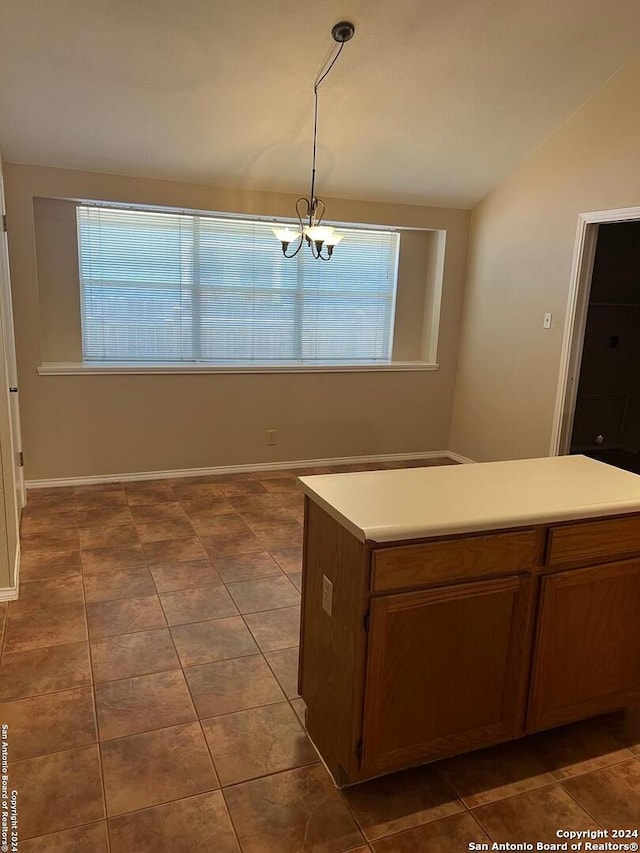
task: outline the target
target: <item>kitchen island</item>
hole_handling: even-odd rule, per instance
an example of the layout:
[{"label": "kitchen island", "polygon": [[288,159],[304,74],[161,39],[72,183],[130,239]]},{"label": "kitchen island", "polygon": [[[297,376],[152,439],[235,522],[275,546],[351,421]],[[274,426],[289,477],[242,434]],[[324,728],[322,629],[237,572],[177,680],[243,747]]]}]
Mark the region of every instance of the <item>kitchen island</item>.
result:
[{"label": "kitchen island", "polygon": [[502,462],[300,477],[305,497],[305,513],[299,691],[306,704],[306,727],[336,783],[340,786],[640,703],[640,477],[580,455]]}]

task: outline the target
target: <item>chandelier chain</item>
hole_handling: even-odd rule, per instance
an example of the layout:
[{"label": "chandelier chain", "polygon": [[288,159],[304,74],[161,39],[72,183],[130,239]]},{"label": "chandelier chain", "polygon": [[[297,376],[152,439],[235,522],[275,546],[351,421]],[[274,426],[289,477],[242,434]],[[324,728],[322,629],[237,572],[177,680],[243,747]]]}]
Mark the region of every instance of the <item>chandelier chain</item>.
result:
[{"label": "chandelier chain", "polygon": [[312,167],[312,174],[310,196],[312,203],[315,196],[316,153],[317,145],[318,107],[318,89],[320,85],[330,72],[337,61],[344,47],[345,42],[341,42],[339,47],[335,55],[324,72],[321,71],[314,83],[314,111],[313,134]]}]

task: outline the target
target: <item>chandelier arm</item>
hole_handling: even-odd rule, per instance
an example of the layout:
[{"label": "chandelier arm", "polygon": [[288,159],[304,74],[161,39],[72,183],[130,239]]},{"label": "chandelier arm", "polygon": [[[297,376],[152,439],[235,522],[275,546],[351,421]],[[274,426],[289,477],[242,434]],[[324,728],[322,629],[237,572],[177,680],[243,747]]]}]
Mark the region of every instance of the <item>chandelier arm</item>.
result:
[{"label": "chandelier arm", "polygon": [[303,202],[309,210],[309,205],[308,200],[304,197],[300,197],[296,203],[296,211],[298,218],[300,230],[300,234],[297,245],[294,251],[290,254],[287,253],[287,248],[283,243],[283,254],[285,258],[290,259],[295,257],[300,251],[304,243],[303,222],[301,213],[299,207],[300,203]]},{"label": "chandelier arm", "polygon": [[287,250],[283,248],[283,254],[285,258],[290,259],[295,257],[301,250],[303,245],[304,239],[303,235],[301,232],[296,249],[291,254],[287,254]]},{"label": "chandelier arm", "polygon": [[312,205],[310,202],[310,200],[305,197],[300,197],[296,202],[295,207],[299,222],[301,231],[302,231],[303,227],[303,216],[300,211],[299,206],[301,202],[305,204],[306,208],[306,212],[304,213],[304,217],[309,219],[309,224],[311,224]]}]

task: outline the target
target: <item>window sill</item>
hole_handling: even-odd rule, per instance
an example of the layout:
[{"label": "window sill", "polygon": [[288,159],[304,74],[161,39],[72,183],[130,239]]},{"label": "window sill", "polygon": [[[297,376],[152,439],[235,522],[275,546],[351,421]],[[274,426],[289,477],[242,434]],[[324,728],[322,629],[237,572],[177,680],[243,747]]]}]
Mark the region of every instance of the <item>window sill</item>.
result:
[{"label": "window sill", "polygon": [[438,364],[421,361],[401,361],[377,364],[292,364],[250,365],[246,364],[224,365],[195,363],[191,364],[160,364],[146,365],[126,363],[119,364],[115,363],[94,364],[86,363],[44,363],[37,368],[39,375],[135,375],[158,374],[253,374],[280,373],[328,373],[397,372],[435,371],[439,368]]}]

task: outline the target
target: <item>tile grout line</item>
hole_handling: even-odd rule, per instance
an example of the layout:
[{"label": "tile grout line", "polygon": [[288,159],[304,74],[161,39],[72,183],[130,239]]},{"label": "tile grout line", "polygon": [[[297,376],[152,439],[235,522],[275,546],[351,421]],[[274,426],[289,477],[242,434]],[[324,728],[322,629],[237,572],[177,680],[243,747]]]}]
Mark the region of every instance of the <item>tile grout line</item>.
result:
[{"label": "tile grout line", "polygon": [[[202,537],[194,527],[194,532],[201,546],[205,552],[208,559],[214,567],[218,573],[227,593],[231,599],[238,612],[238,614],[242,619],[245,626],[251,634],[258,647],[259,651],[270,670],[271,670],[264,654],[264,652],[252,630],[250,626],[244,617],[250,614],[245,614],[241,613],[229,588],[229,582],[225,581],[223,577],[221,576],[219,571],[215,565],[215,560],[210,554],[206,547],[202,541]],[[268,548],[264,542],[260,538],[258,534],[247,522],[242,519],[247,526],[247,527],[251,532],[258,540],[263,547],[263,550],[265,550],[278,566],[279,564],[272,553],[270,548]],[[235,497],[243,497],[243,495],[233,496],[224,495],[224,491],[220,488],[221,494],[217,496],[223,499],[231,500]],[[295,586],[288,577],[280,565],[281,572],[287,577],[292,587],[297,590]],[[236,554],[226,555],[220,555],[221,557],[226,556],[238,556],[242,553],[241,551],[239,555],[236,551]],[[261,494],[272,494],[264,487],[263,487],[265,491]],[[241,513],[235,510],[234,514],[241,518]],[[269,610],[274,609],[286,609],[284,608],[270,608]],[[260,578],[250,578],[249,580],[256,580]],[[178,501],[182,504],[182,500],[178,497]],[[268,612],[268,609],[264,611],[255,611],[258,612]],[[249,554],[256,552],[245,552]],[[197,624],[195,623],[184,623],[187,624]],[[186,518],[189,518],[188,513]],[[210,621],[208,620],[200,620],[203,621]],[[162,599],[160,599],[161,603],[162,605]],[[236,582],[242,582],[241,580]],[[189,519],[189,520],[191,524],[191,520]],[[155,578],[154,583],[155,585]],[[173,634],[172,639],[173,641]],[[163,609],[164,612],[164,606]]]},{"label": "tile grout line", "polygon": [[[578,802],[578,801],[574,795],[561,784],[563,782],[568,780],[562,780],[557,782],[558,786],[570,797],[573,802],[593,820],[596,825],[603,829],[608,829],[594,817],[585,806]],[[622,763],[624,763],[629,759],[624,759],[621,761],[612,763],[603,767],[600,767],[582,774],[578,774],[575,776],[569,777],[569,780],[579,776],[585,776],[605,770],[611,767],[618,766]],[[635,760],[634,756],[630,754],[630,759]]]},{"label": "tile grout line", "polygon": [[[261,657],[282,693],[284,700],[295,719],[297,724],[308,740],[308,736],[305,728],[295,711],[293,707],[290,699],[287,695],[275,672],[271,666],[266,655],[266,652],[259,643],[253,631],[245,618],[247,614],[240,612],[238,607],[239,614],[245,626],[253,638],[258,648]],[[288,579],[291,586],[299,592],[287,574],[277,561],[270,547],[260,538],[259,531],[255,530],[243,517],[244,522],[260,542],[264,549],[279,567],[283,575]],[[240,848],[242,848],[236,827],[232,817],[225,792],[227,788],[234,787],[233,785],[225,786],[221,785],[221,792]],[[237,604],[229,588],[229,583],[235,582],[228,582],[221,576],[225,588],[237,607]],[[268,773],[254,778],[263,779],[283,771],[275,771],[272,773]],[[256,707],[269,707],[270,705],[281,704],[283,703],[280,701],[276,703],[272,703]],[[313,766],[320,761],[318,756],[318,762],[312,762],[306,765],[298,765],[301,766]],[[248,779],[234,784],[244,784],[255,779]],[[215,567],[215,560],[212,556],[211,560]],[[260,579],[258,578],[250,578],[249,581]],[[286,608],[270,608],[271,610],[276,609],[287,609]],[[251,708],[243,710],[255,710],[255,708]],[[237,514],[242,518],[242,512]],[[269,612],[267,611],[253,611],[256,612]],[[236,581],[236,583],[241,583],[244,581]],[[233,714],[242,712],[230,712]],[[297,523],[297,519],[292,519]],[[296,767],[288,769],[298,769]],[[280,577],[279,574],[274,577]],[[299,636],[298,638],[298,647],[299,645]]]},{"label": "tile grout line", "polygon": [[[378,839],[370,840],[363,826],[358,818],[347,797],[343,795],[343,789],[335,787],[335,783],[332,776],[325,768],[330,782],[334,787],[338,794],[340,801],[346,808],[355,826],[362,836],[364,842],[368,849],[371,849],[370,845],[375,841],[380,840],[387,836],[382,836]],[[322,767],[325,763],[321,761]],[[348,848],[351,849],[358,849],[356,848]]]},{"label": "tile grout line", "polygon": [[229,805],[225,796],[224,789],[221,784],[220,791],[224,807],[224,811],[227,816],[231,829],[239,851],[243,850],[238,830],[234,821]]},{"label": "tile grout line", "polygon": [[[286,694],[275,673],[271,667],[265,653],[259,644],[250,627],[244,618],[245,614],[240,611],[229,587],[229,584],[246,582],[261,579],[253,577],[241,581],[229,582],[224,579],[215,565],[215,557],[212,556],[206,548],[202,540],[201,534],[194,528],[194,532],[207,555],[207,557],[216,570],[227,593],[230,597],[238,612],[238,615],[242,620],[246,628],[250,633],[257,645],[258,654],[260,656],[275,680],[282,692],[284,703],[285,701],[293,714],[297,723],[306,736],[306,731],[302,725]],[[210,746],[203,729],[202,724],[203,720],[198,713],[198,721],[214,767],[220,784],[220,789],[223,795],[223,799],[225,803],[225,807],[229,816],[237,842],[240,846],[239,838],[229,810],[228,805],[224,796],[224,789],[231,786],[224,786],[219,776],[219,773],[217,769],[215,759]],[[288,579],[293,589],[297,589],[286,573],[278,563],[271,551],[264,542],[260,539],[259,532],[252,527],[249,522],[242,517],[242,513],[236,510],[233,514],[238,516],[252,533],[259,541],[263,548],[269,555],[280,569],[282,574]],[[176,650],[188,688],[195,707],[195,701],[185,671],[190,668],[183,665],[180,657],[170,628],[176,626],[169,626],[170,634]],[[282,704],[282,700],[274,703],[267,703],[238,711],[230,712],[229,715],[236,713],[240,713],[244,710],[255,710],[256,708],[267,707],[277,704]],[[223,716],[229,716],[226,714],[221,714],[207,719],[216,719]],[[264,611],[253,611],[256,612],[268,612],[268,610],[277,609],[286,609],[284,608],[270,608]],[[266,776],[275,774],[264,774],[258,778],[263,778]],[[299,522],[289,514],[290,516],[297,525]],[[219,497],[226,499],[229,497],[223,494]],[[187,513],[187,517],[191,524],[191,519]],[[198,624],[198,622],[186,623],[187,624]],[[216,621],[214,620],[201,620],[202,622],[207,621]],[[236,658],[228,658],[228,660],[238,659]],[[212,663],[217,663],[221,661],[215,661]],[[255,552],[245,552],[249,554]],[[282,575],[277,575],[274,577],[279,577]],[[236,554],[232,554],[231,556],[236,556]],[[248,655],[241,657],[250,657]],[[251,780],[242,780],[246,782]],[[249,655],[253,657],[257,655]],[[270,577],[271,575],[264,577]],[[219,555],[223,556],[227,555]]]},{"label": "tile grout line", "polygon": [[[204,737],[204,733],[200,724],[195,706],[181,663],[173,638],[159,593],[152,573],[150,570],[150,566],[144,550],[144,546],[137,533],[145,561],[145,567],[148,572],[152,582],[162,610],[165,621],[165,626],[164,630],[167,630],[173,647],[176,654],[177,661],[180,666],[180,670],[167,670],[170,671],[180,671],[184,680],[186,686],[189,693],[189,697],[196,720],[192,722],[197,721],[209,753],[208,745]],[[133,734],[124,735],[120,738],[112,738],[107,741],[100,740],[99,748],[101,756],[102,749],[101,744],[104,742],[108,742],[120,740],[140,735],[162,730],[166,728],[174,728],[174,726],[163,726],[153,729],[148,729],[142,732],[137,732]],[[121,817],[122,815],[109,815],[107,807],[106,794],[104,794],[105,802],[106,821],[109,850],[111,849],[110,830],[110,820],[117,817]],[[177,802],[181,799],[189,799],[189,797],[184,797],[162,803],[156,803],[145,808],[123,813],[125,815],[131,814],[151,808],[155,808],[161,805],[168,805]],[[212,758],[212,764],[217,783],[219,781],[218,776]],[[125,499],[127,502],[127,506],[131,509],[127,496],[125,491]],[[198,796],[205,793],[209,793],[209,791],[204,791],[194,796]],[[102,772],[103,782],[104,787],[104,775]],[[94,694],[95,692],[95,678],[94,680]],[[146,633],[144,632],[130,632],[133,633]],[[120,634],[111,636],[122,636]],[[104,682],[108,684],[113,682]],[[155,672],[149,674],[156,674]],[[183,724],[187,725],[188,723]]]},{"label": "tile grout line", "polygon": [[107,853],[111,852],[111,844],[108,815],[106,788],[102,758],[102,753],[99,723],[97,709],[97,700],[95,686],[95,680],[93,664],[93,659],[89,629],[89,615],[87,607],[85,584],[85,580],[84,565],[82,561],[82,555],[80,552],[80,559],[82,575],[82,593],[84,609],[88,651],[91,676],[91,689],[96,730],[98,763],[99,767],[105,827],[107,848]]},{"label": "tile grout line", "polygon": [[558,783],[558,785],[570,798],[576,805],[580,809],[601,829],[607,829],[600,822],[596,820],[586,808],[580,804],[572,794]]},{"label": "tile grout line", "polygon": [[[220,792],[225,813],[227,816],[231,830],[239,851],[241,851],[241,847],[237,831],[232,819],[223,791],[219,772],[209,743],[204,730],[202,723],[188,679],[171,630],[171,626],[167,625],[169,636],[175,652],[185,684],[187,688],[196,718],[199,729],[212,764],[214,775]],[[151,578],[161,603],[162,604],[155,579],[152,572],[150,571]]]},{"label": "tile grout line", "polygon": [[[86,744],[79,746],[75,746],[62,750],[56,750],[29,757],[21,760],[27,761],[45,756],[65,753],[88,748],[92,746],[96,747],[100,775],[103,811],[103,818],[98,820],[79,824],[54,831],[65,831],[86,825],[105,823],[106,827],[108,849],[110,850],[106,810],[106,800],[99,739],[99,734],[93,674],[86,605],[86,599],[84,587],[84,576],[81,562],[80,586],[85,624],[86,641],[89,657],[91,677],[90,684],[77,686],[62,690],[36,694],[9,701],[19,701],[44,695],[53,695],[71,690],[91,690],[93,717],[96,739],[95,744]],[[54,646],[74,645],[78,643],[70,643],[54,644]],[[31,651],[40,648],[51,648],[51,646],[36,647],[26,651]],[[78,538],[78,556],[81,561],[79,543]],[[46,833],[41,836],[34,836],[34,838],[43,837],[52,833]],[[77,513],[76,515],[76,532],[77,530]],[[49,578],[41,579],[40,580],[49,580]]]},{"label": "tile grout line", "polygon": [[355,817],[356,823],[361,830],[365,839],[365,843],[370,846],[384,840],[396,838],[406,832],[411,832],[418,829],[429,826],[458,817],[469,815],[473,819],[475,824],[493,841],[494,839],[489,836],[479,822],[474,816],[467,811],[462,811],[444,816],[428,821],[399,829],[399,830],[384,834],[372,839],[368,838],[365,831]]},{"label": "tile grout line", "polygon": [[[75,824],[65,828],[42,834],[35,836],[29,836],[28,838],[20,837],[19,840],[19,846],[24,842],[38,841],[51,835],[60,834],[75,830],[92,826],[97,826],[108,823],[105,818],[101,820],[93,820],[88,822]],[[110,853],[109,839],[107,830],[107,853]],[[80,851],[80,853],[84,853],[84,851]]]}]

